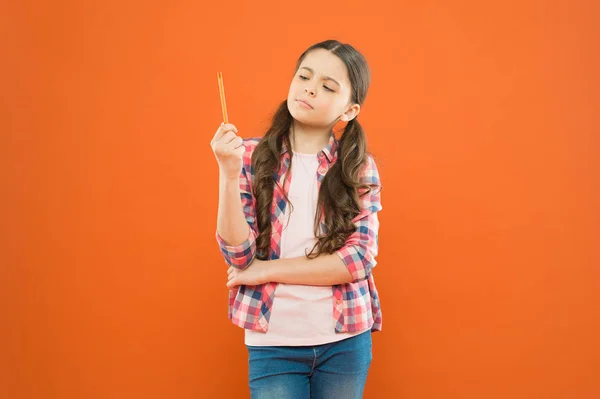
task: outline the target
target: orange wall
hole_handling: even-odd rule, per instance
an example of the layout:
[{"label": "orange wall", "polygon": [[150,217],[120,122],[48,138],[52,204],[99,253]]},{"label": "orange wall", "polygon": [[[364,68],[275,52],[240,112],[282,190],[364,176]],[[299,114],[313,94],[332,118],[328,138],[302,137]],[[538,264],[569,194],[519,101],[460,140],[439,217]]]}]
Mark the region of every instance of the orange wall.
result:
[{"label": "orange wall", "polygon": [[503,2],[459,1],[399,2],[376,9],[359,0],[320,3],[258,2],[109,2],[4,2],[0,7],[1,54],[0,135],[1,216],[0,243],[0,398],[210,398],[247,396],[247,358],[242,331],[227,320],[226,268],[214,240],[217,199],[217,168],[208,143],[221,120],[216,72],[223,71],[230,119],[245,137],[262,135],[278,102],[285,98],[296,57],[312,43],[331,37],[352,43],[366,55],[373,72],[372,86],[361,116],[384,183],[379,265],[374,272],[382,299],[385,330],[374,335],[374,358],[364,398],[448,399],[539,398],[600,398],[600,272],[600,184],[598,2],[516,1]]}]

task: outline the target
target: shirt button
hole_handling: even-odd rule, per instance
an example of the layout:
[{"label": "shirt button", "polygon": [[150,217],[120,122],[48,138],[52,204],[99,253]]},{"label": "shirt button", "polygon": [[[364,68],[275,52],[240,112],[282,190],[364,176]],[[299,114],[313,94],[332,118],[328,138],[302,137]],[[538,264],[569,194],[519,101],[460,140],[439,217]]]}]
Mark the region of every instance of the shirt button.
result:
[{"label": "shirt button", "polygon": [[342,300],[338,299],[337,301],[336,299],[336,304],[339,305],[343,304],[342,303]]},{"label": "shirt button", "polygon": [[326,173],[326,169],[323,167],[319,167],[318,171],[320,175],[321,174],[325,174]]}]

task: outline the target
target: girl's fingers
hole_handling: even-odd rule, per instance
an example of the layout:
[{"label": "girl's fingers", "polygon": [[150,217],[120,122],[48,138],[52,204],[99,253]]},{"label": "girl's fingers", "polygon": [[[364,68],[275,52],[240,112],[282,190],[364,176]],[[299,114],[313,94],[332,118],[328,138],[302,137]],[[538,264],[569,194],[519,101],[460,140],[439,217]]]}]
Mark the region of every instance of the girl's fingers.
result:
[{"label": "girl's fingers", "polygon": [[237,137],[235,133],[232,131],[227,131],[229,132],[225,133],[219,141],[224,144],[228,144],[232,141]]},{"label": "girl's fingers", "polygon": [[245,151],[245,147],[243,144],[243,139],[240,137],[236,137],[226,144],[217,144],[216,153],[222,155],[233,156],[240,159],[242,158]]},{"label": "girl's fingers", "polygon": [[241,137],[237,136],[236,136],[228,142],[226,144],[225,148],[226,148],[230,151],[237,148],[241,145],[243,144],[243,140]]},{"label": "girl's fingers", "polygon": [[237,128],[232,124],[228,123],[229,124],[221,124],[217,130],[211,141],[211,144],[216,142],[222,138],[226,133],[230,131],[234,131],[236,133],[238,132]]},{"label": "girl's fingers", "polygon": [[244,153],[245,153],[245,147],[242,143],[242,145],[238,147],[231,150],[231,154],[237,158],[242,158]]}]

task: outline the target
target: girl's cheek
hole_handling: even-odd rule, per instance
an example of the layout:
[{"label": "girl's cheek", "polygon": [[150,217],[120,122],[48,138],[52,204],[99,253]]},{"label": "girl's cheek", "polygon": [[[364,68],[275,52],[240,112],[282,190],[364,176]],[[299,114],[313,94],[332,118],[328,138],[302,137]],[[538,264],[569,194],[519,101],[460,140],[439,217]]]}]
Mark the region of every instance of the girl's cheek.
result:
[{"label": "girl's cheek", "polygon": [[330,101],[324,101],[322,100],[318,102],[319,107],[324,110],[329,110],[331,106],[331,105]]}]

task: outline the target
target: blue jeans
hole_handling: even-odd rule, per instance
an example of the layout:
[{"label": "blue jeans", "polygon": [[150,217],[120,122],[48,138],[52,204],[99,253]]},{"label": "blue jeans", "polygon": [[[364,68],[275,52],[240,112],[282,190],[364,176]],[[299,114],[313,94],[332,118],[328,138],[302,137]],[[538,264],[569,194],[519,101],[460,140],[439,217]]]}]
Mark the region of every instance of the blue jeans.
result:
[{"label": "blue jeans", "polygon": [[247,346],[249,354],[249,383],[252,399],[327,399],[334,398],[347,399],[362,398],[367,375],[372,359],[372,349],[371,330],[340,341],[321,345],[311,346]]}]

